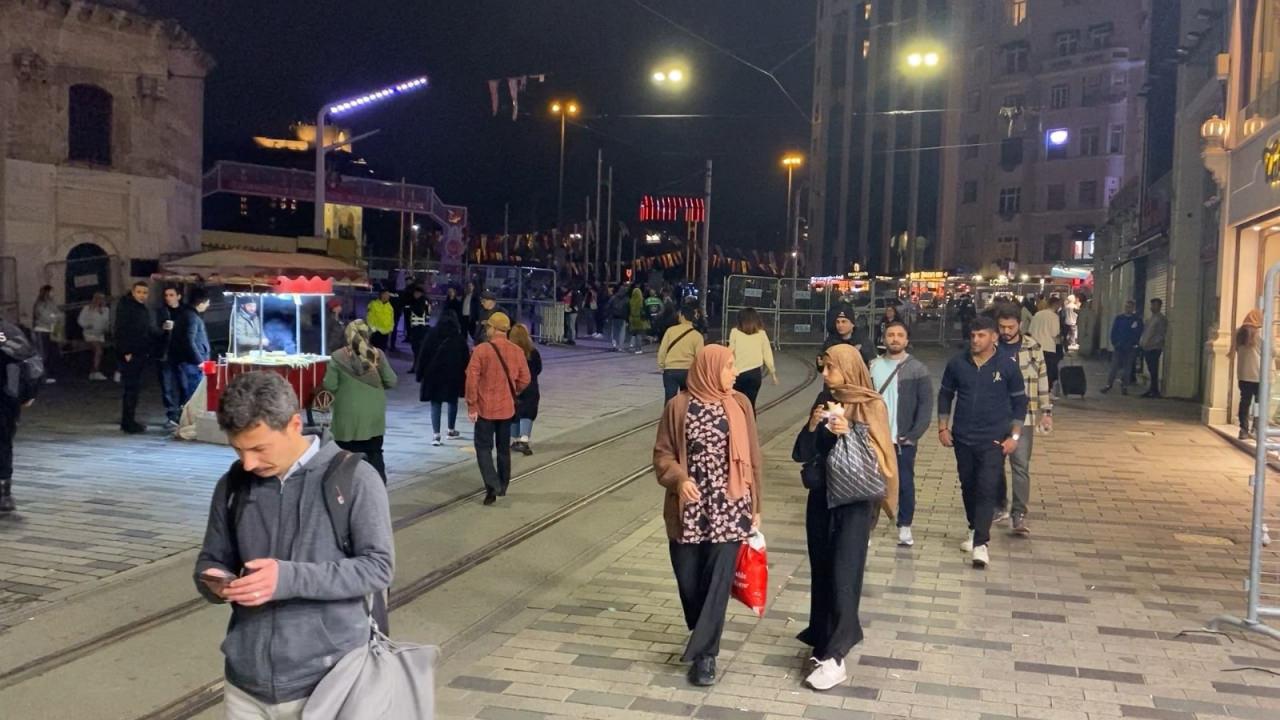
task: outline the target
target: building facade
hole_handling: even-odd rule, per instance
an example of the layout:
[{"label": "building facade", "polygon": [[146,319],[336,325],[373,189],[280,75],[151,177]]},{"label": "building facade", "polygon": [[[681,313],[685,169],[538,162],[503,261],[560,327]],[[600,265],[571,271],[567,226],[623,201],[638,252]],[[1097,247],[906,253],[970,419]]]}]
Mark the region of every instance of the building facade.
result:
[{"label": "building facade", "polygon": [[[949,100],[952,45],[956,31],[953,7],[965,4],[944,0],[819,0],[815,49],[814,101],[807,187],[800,188],[808,199],[807,256],[812,274],[845,273],[854,267],[875,272],[903,272],[941,267],[946,260],[948,240],[941,231],[940,189],[945,172],[943,146],[948,118],[943,109]],[[918,65],[907,65],[907,56],[916,53]]]},{"label": "building facade", "polygon": [[1206,386],[1202,408],[1203,419],[1210,424],[1228,424],[1235,415],[1238,396],[1232,350],[1232,335],[1250,309],[1262,307],[1265,273],[1280,261],[1280,0],[1232,0],[1227,21],[1227,51],[1218,57],[1219,95],[1225,97],[1224,113],[1201,124],[1203,158],[1219,188],[1219,241],[1216,250],[1216,295],[1207,351]]},{"label": "building facade", "polygon": [[0,118],[0,149],[0,296],[11,319],[29,322],[32,302],[40,285],[53,285],[55,299],[72,306],[88,300],[96,290],[119,295],[131,278],[151,275],[162,256],[199,250],[204,79],[213,63],[196,42],[172,21],[147,15],[135,1],[91,2],[80,0],[0,0]]},{"label": "building facade", "polygon": [[985,273],[1008,272],[1047,274],[1054,264],[1092,259],[1094,231],[1106,221],[1108,203],[1127,181],[1140,176],[1144,136],[1137,93],[1145,82],[1151,0],[973,0],[965,4],[964,33],[953,60],[961,66],[963,92],[958,104],[950,107],[957,124],[947,151],[959,169],[944,198],[957,266]]}]

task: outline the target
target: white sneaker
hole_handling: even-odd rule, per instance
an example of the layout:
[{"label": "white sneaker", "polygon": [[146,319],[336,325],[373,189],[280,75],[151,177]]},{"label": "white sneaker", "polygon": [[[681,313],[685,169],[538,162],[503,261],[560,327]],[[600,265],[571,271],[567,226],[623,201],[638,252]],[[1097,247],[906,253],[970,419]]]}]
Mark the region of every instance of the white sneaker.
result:
[{"label": "white sneaker", "polygon": [[965,540],[960,545],[960,549],[964,552],[968,553],[974,551],[973,539],[974,541],[974,532],[970,531]]},{"label": "white sneaker", "polygon": [[100,372],[94,372],[89,375],[89,380],[94,381],[106,381],[107,377]]},{"label": "white sneaker", "polygon": [[121,373],[117,370],[113,375],[113,382],[117,383],[117,384],[121,382]]},{"label": "white sneaker", "polygon": [[45,378],[44,383],[48,385],[56,384],[56,379],[49,377],[50,378]]},{"label": "white sneaker", "polygon": [[910,526],[899,527],[898,538],[898,544],[901,546],[912,546],[914,542],[912,531]]},{"label": "white sneaker", "polygon": [[442,443],[441,435],[437,434],[434,435],[432,445],[435,446],[440,446],[444,443]]},{"label": "white sneaker", "polygon": [[1002,524],[1010,518],[1010,513],[1006,510],[997,510],[993,516],[992,524]]},{"label": "white sneaker", "polygon": [[972,554],[971,558],[973,567],[981,569],[987,567],[989,563],[989,551],[986,545],[977,546],[972,549]]},{"label": "white sneaker", "polygon": [[823,691],[833,688],[845,682],[848,676],[843,661],[837,661],[833,659],[818,661],[815,671],[809,674],[805,681],[809,686],[816,690]]}]

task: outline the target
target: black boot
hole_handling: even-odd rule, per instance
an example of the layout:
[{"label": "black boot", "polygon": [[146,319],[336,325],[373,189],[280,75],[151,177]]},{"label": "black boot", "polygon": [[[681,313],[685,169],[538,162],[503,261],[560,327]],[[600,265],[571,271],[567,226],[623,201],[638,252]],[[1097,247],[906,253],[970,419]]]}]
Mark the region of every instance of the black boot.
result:
[{"label": "black boot", "polygon": [[0,514],[6,514],[16,510],[16,505],[11,494],[12,480],[0,480]]}]

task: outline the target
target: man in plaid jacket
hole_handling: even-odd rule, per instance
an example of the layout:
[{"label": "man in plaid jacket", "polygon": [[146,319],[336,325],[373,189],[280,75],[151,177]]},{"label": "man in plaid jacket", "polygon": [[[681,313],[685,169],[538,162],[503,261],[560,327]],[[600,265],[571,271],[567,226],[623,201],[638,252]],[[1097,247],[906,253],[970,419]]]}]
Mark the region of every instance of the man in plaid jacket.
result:
[{"label": "man in plaid jacket", "polygon": [[1002,470],[995,519],[997,523],[1012,517],[1012,530],[1016,534],[1025,536],[1031,534],[1025,518],[1030,497],[1030,461],[1036,425],[1035,420],[1039,414],[1039,431],[1046,433],[1052,430],[1052,399],[1044,348],[1029,335],[1022,335],[1020,327],[1020,314],[1016,307],[1010,306],[1001,309],[997,314],[997,323],[1000,336],[997,353],[1016,360],[1023,377],[1028,402],[1023,435],[1014,453],[1009,456],[1013,476],[1012,491],[1012,514],[1005,509],[1008,495],[1006,478]]}]

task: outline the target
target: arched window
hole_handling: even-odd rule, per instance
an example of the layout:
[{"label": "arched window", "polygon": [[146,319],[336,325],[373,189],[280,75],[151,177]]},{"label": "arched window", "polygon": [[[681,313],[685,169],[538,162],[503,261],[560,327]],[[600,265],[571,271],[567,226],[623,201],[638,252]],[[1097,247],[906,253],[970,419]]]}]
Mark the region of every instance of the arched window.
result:
[{"label": "arched window", "polygon": [[112,115],[113,98],[110,93],[96,85],[78,84],[70,87],[68,118],[68,160],[80,161],[103,165],[111,165]]}]

